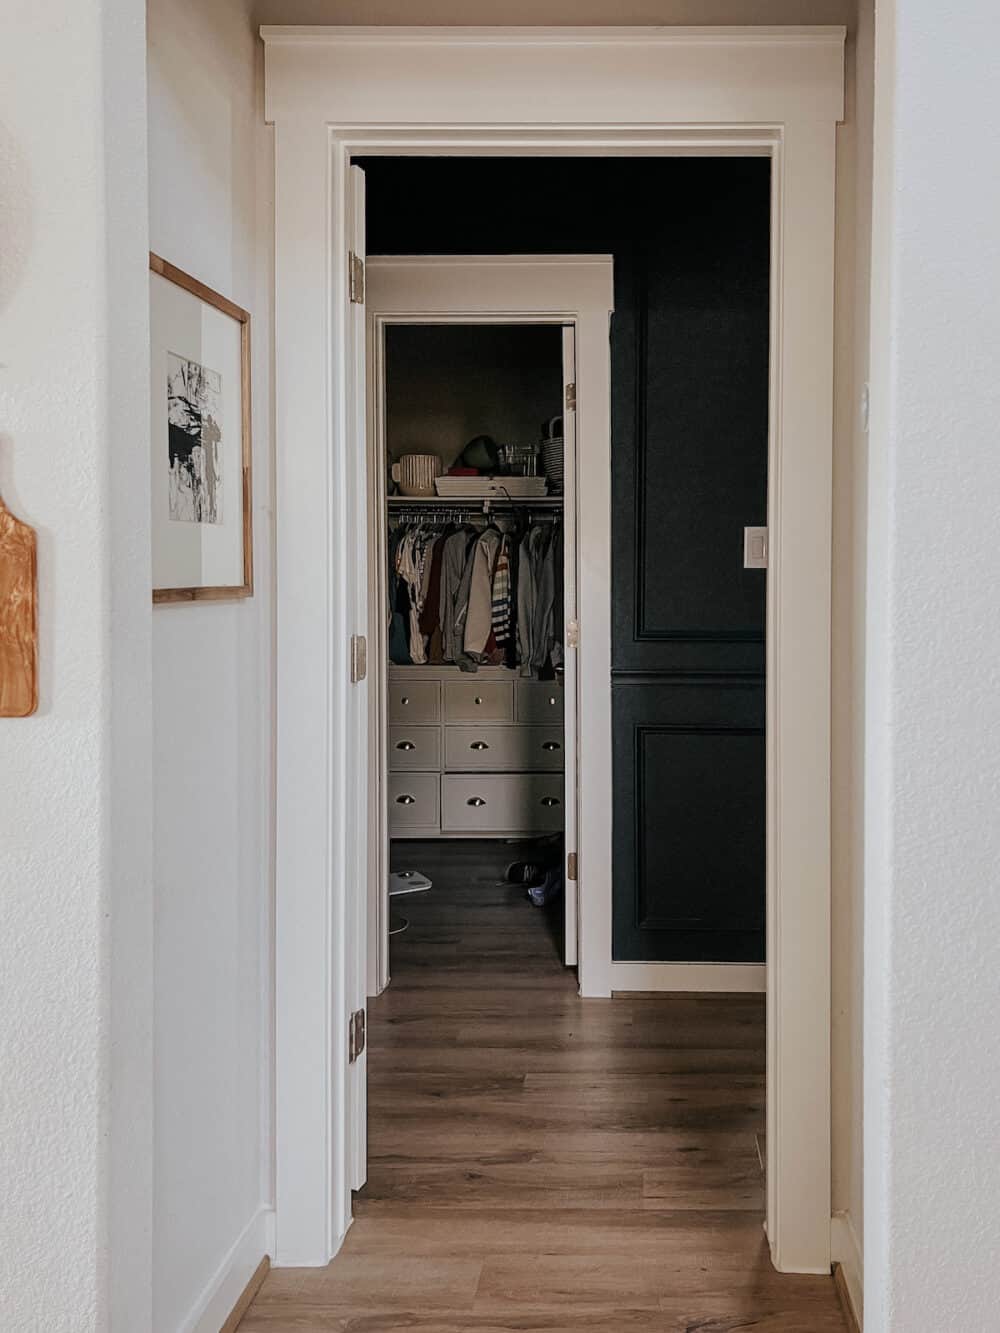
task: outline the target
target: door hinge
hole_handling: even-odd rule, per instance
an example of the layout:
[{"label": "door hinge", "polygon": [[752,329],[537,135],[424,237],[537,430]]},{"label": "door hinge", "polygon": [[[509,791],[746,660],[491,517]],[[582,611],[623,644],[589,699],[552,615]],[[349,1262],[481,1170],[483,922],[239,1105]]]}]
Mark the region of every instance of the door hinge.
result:
[{"label": "door hinge", "polygon": [[351,1014],[349,1021],[349,1062],[354,1063],[365,1050],[366,1040],[366,1011],[362,1008]]},{"label": "door hinge", "polygon": [[365,298],[365,261],[351,250],[348,256],[349,298],[351,303],[364,304]]},{"label": "door hinge", "polygon": [[365,635],[356,634],[351,636],[350,653],[350,675],[351,683],[359,683],[365,679],[367,672],[367,644]]},{"label": "door hinge", "polygon": [[579,622],[575,619],[568,621],[566,629],[567,647],[575,649],[579,647],[580,639],[580,633]]},{"label": "door hinge", "polygon": [[571,881],[577,881],[577,852],[569,852],[567,858],[567,879]]},{"label": "door hinge", "polygon": [[566,410],[571,411],[576,409],[576,386],[575,382],[568,382],[565,388],[565,406]]}]

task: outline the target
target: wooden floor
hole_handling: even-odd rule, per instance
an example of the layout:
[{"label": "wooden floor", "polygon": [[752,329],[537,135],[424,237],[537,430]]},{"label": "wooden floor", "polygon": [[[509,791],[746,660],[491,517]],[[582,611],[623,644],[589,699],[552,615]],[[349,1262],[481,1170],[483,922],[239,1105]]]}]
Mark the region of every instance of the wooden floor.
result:
[{"label": "wooden floor", "polygon": [[272,1269],[241,1327],[241,1333],[313,1330],[335,1333],[499,1333],[513,1329],[561,1333],[844,1333],[832,1278],[778,1276],[769,1264],[762,1232],[762,1184],[755,1135],[763,1127],[764,1025],[763,997],[642,997],[581,1001],[557,951],[558,923],[527,902],[522,891],[498,882],[512,850],[500,844],[427,843],[396,847],[396,869],[409,862],[435,879],[432,893],[400,901],[410,928],[393,939],[391,986],[369,1009],[370,1174],[341,1254],[326,1270]]}]

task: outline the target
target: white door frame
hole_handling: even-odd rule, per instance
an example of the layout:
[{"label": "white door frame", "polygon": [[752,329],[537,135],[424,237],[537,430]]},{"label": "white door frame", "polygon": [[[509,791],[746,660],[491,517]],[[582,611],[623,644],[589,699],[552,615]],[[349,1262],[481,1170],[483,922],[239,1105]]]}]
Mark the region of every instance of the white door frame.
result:
[{"label": "white door frame", "polygon": [[[572,705],[567,697],[566,724],[572,728],[575,715],[578,748],[588,757],[586,770],[580,770],[578,840],[566,850],[579,852],[576,894],[567,881],[567,917],[572,911],[579,944],[578,973],[582,996],[611,996],[611,819],[606,784],[611,763],[610,618],[610,383],[609,318],[613,308],[613,261],[611,255],[518,256],[406,256],[370,259],[367,272],[369,528],[380,557],[385,545],[384,441],[378,400],[383,396],[382,336],[387,323],[525,323],[570,326],[574,329],[577,388],[575,457],[567,456],[566,523],[567,559],[574,550],[575,518],[587,534],[586,547],[575,553],[583,564],[582,577],[576,577],[577,564],[568,569],[567,623],[574,603],[569,590],[575,584],[576,616],[585,653],[566,647],[567,664],[578,657],[578,674],[567,670],[567,692],[576,686]],[[386,800],[382,789],[369,811],[368,954],[369,994],[382,989],[388,978],[385,890],[388,869]],[[370,742],[376,751],[368,777],[385,780],[388,721],[386,716],[387,640],[378,594],[385,582],[384,557],[369,563],[370,599],[375,609],[369,628],[371,675],[368,708]]]},{"label": "white door frame", "polygon": [[349,590],[367,575],[357,539],[364,500],[351,489],[347,308],[348,166],[351,154],[765,154],[772,162],[772,284],[767,645],[767,1230],[773,1262],[782,1271],[827,1272],[830,1258],[830,622],[835,128],[843,113],[843,28],[514,29],[266,28],[266,118],[275,124],[275,389],[277,473],[276,1221],[278,1263],[324,1264],[336,1253],[350,1224],[346,1019],[356,1000],[349,981],[365,941],[345,933],[360,827],[352,826],[353,792],[366,761],[357,720],[363,699],[350,693],[350,634],[363,631]]}]

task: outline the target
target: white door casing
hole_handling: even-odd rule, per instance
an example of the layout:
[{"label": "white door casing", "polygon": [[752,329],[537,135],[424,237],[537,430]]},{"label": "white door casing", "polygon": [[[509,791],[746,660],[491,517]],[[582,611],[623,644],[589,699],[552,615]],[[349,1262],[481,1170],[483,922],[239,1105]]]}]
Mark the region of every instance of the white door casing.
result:
[{"label": "white door casing", "polygon": [[[578,680],[579,631],[577,521],[578,481],[581,461],[577,435],[577,366],[575,325],[565,325],[562,332],[564,473],[564,627],[566,641],[564,659],[565,722],[564,729],[564,849],[567,857],[564,866],[564,928],[563,955],[565,966],[576,966],[579,962],[578,899],[579,895],[578,786],[579,725],[584,719],[579,713]],[[606,453],[586,462],[591,469],[610,468],[610,351],[608,347],[607,407],[605,421]],[[606,866],[598,863],[593,868],[597,884],[603,874],[608,888],[611,882],[610,828]],[[613,260],[609,266],[608,318],[613,311]],[[609,678],[606,722],[607,740],[610,748],[610,682]],[[601,713],[597,724],[603,728],[605,719]],[[607,921],[609,951],[611,920]],[[605,548],[610,562],[610,540]],[[592,725],[595,719],[592,715],[585,720]],[[604,630],[598,621],[595,632]]]},{"label": "white door casing", "polygon": [[[366,324],[363,286],[354,289],[349,277],[345,315],[347,326],[346,372],[351,376],[347,395],[348,443],[343,464],[348,495],[347,518],[351,533],[350,562],[346,567],[347,596],[351,609],[351,680],[347,703],[348,771],[358,776],[346,785],[349,812],[345,852],[349,860],[348,884],[358,886],[345,903],[347,1017],[366,1008],[366,904],[362,889],[368,874],[369,852],[368,836],[370,792],[368,738],[370,675],[367,653],[369,633],[367,558],[369,536],[364,510],[351,501],[368,493],[366,371]],[[361,1189],[367,1177],[367,1053],[363,1050],[346,1066],[350,1163],[348,1173],[351,1189]],[[356,267],[365,261],[365,180],[363,171],[351,165],[347,176],[347,214],[349,249]]]},{"label": "white door casing", "polygon": [[830,1235],[830,652],[835,126],[843,115],[843,28],[659,28],[523,29],[265,28],[266,118],[275,125],[276,196],[277,742],[276,1028],[277,1262],[323,1265],[337,1251],[350,1222],[350,1169],[342,1040],[346,1040],[348,952],[364,945],[345,936],[354,853],[348,833],[349,785],[357,780],[350,738],[348,578],[368,575],[351,544],[363,503],[348,461],[347,177],[350,154],[765,154],[772,162],[772,280],[767,647],[767,811],[768,1237],[773,1261],[781,1271],[828,1272]]},{"label": "white door casing", "polygon": [[[369,463],[372,475],[367,499],[372,547],[380,553],[385,549],[384,426],[384,329],[391,323],[546,323],[563,327],[563,380],[576,379],[576,408],[566,415],[566,487],[564,509],[566,624],[576,619],[585,651],[566,647],[566,848],[577,852],[581,912],[567,884],[567,963],[577,963],[582,996],[610,997],[611,921],[611,824],[606,782],[611,760],[610,635],[610,361],[608,333],[613,304],[613,262],[610,256],[378,256],[369,261],[367,283],[369,372]],[[369,826],[375,838],[369,868],[368,956],[376,970],[369,975],[369,992],[378,993],[388,981],[385,889],[387,877],[385,797],[380,792]],[[372,647],[368,729],[377,738],[373,788],[384,778],[387,721],[385,714],[387,648],[381,591],[385,581],[384,559],[369,561]],[[578,582],[575,536],[577,521],[587,536],[585,551],[576,551],[588,577]],[[577,775],[577,738],[589,765]]]}]

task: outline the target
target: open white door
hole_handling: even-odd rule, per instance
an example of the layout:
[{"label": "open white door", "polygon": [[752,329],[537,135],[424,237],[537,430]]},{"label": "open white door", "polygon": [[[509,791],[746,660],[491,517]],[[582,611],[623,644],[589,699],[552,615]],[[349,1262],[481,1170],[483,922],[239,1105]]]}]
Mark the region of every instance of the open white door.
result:
[{"label": "open white door", "polygon": [[[351,567],[345,571],[351,620],[351,681],[349,689],[347,751],[351,758],[349,770],[360,776],[368,772],[368,686],[367,679],[368,579],[367,554],[371,546],[367,497],[366,327],[365,310],[365,179],[363,170],[351,165],[347,183],[347,214],[349,231],[347,301],[345,324],[347,379],[347,435],[350,445],[346,451],[345,476],[348,501],[345,520],[349,527],[347,549],[352,553]],[[347,797],[349,858],[346,915],[348,1012],[352,1015],[348,1043],[349,1052],[347,1090],[348,1136],[348,1178],[351,1189],[361,1189],[367,1176],[367,1058],[364,1047],[367,979],[367,918],[364,888],[368,880],[369,783],[360,779],[351,784]]]},{"label": "open white door", "polygon": [[577,734],[578,714],[577,691],[578,617],[577,596],[576,515],[577,490],[576,481],[576,331],[574,326],[564,326],[562,340],[564,407],[563,425],[564,443],[564,684],[565,830],[564,959],[566,966],[576,966],[578,961],[578,829]]}]

